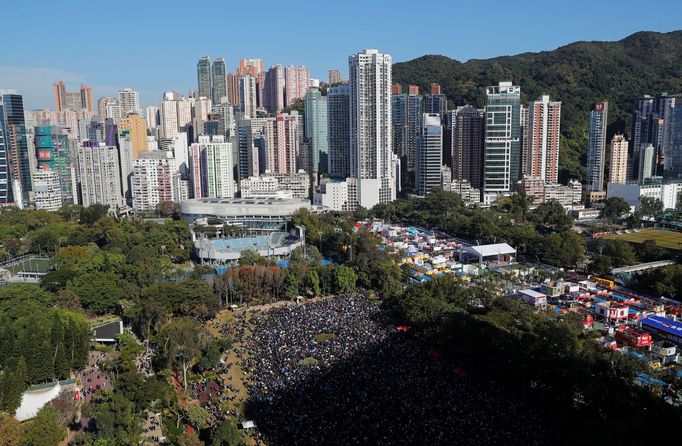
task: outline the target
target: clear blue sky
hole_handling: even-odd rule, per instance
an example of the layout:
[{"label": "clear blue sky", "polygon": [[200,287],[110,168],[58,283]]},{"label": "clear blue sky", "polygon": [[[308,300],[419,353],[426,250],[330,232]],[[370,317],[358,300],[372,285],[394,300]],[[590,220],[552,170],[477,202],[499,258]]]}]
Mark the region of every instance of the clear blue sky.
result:
[{"label": "clear blue sky", "polygon": [[23,94],[27,108],[53,107],[52,83],[63,78],[69,90],[76,90],[81,82],[93,86],[96,98],[114,94],[119,88],[130,87],[140,91],[144,106],[159,102],[163,90],[172,89],[185,93],[196,86],[196,60],[203,55],[225,58],[231,72],[242,57],[263,58],[266,67],[275,64],[304,64],[310,67],[312,76],[325,80],[328,68],[338,68],[347,73],[347,56],[363,48],[377,48],[392,55],[395,61],[406,61],[425,54],[442,54],[462,61],[532,51],[550,50],[577,40],[617,40],[642,29],[665,32],[682,28],[682,0],[641,1],[627,0],[500,1],[422,0],[271,1],[193,0],[57,0],[4,0],[2,6],[2,21],[0,25],[0,88],[19,88]]}]

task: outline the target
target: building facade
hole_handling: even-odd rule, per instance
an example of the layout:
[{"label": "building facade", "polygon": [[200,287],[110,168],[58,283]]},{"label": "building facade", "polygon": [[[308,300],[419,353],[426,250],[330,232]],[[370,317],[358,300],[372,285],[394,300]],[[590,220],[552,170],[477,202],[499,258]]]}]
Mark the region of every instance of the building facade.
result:
[{"label": "building facade", "polygon": [[441,176],[443,141],[443,130],[440,115],[436,113],[425,113],[422,119],[423,125],[420,135],[416,158],[416,191],[418,195],[423,196],[432,190],[441,186]]},{"label": "building facade", "polygon": [[350,174],[350,133],[349,110],[349,88],[347,83],[328,88],[327,102],[328,100],[328,161],[328,170],[330,177],[337,179],[346,179]]},{"label": "building facade", "polygon": [[587,191],[602,191],[604,187],[605,148],[606,142],[606,133],[608,114],[608,104],[606,101],[595,104],[594,110],[590,111],[589,123],[587,165],[587,170],[586,174],[587,178],[586,187]]},{"label": "building facade", "polygon": [[625,183],[627,180],[628,158],[628,140],[622,135],[614,135],[611,141],[610,173],[609,178],[609,183]]},{"label": "building facade", "polygon": [[350,129],[350,175],[356,180],[354,186],[357,190],[351,193],[351,200],[357,200],[357,205],[370,209],[378,203],[387,203],[396,199],[396,172],[398,163],[392,150],[391,100],[392,71],[392,60],[390,55],[381,53],[375,49],[367,49],[349,57],[349,86],[350,96],[349,107]]},{"label": "building facade", "polygon": [[521,115],[520,96],[521,90],[519,86],[515,86],[510,82],[501,82],[496,86],[488,86],[486,93],[487,97],[485,113],[485,143],[483,169],[483,194],[484,202],[489,204],[495,201],[499,195],[509,193],[520,178],[521,168]]}]

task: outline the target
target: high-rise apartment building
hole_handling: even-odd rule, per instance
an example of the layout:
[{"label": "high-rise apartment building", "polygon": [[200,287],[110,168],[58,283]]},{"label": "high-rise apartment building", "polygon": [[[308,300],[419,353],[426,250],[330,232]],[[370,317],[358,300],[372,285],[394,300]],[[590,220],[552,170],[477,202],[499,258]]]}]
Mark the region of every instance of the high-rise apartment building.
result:
[{"label": "high-rise apartment building", "polygon": [[339,179],[344,179],[350,176],[350,133],[349,110],[349,86],[346,84],[340,84],[329,88],[327,97],[328,105],[328,164],[329,174],[332,178]]},{"label": "high-rise apartment building", "polygon": [[106,119],[111,119],[115,121],[118,121],[122,115],[122,110],[119,102],[116,98],[110,97],[103,97],[98,100],[98,113],[100,122],[105,122]]},{"label": "high-rise apartment building", "polygon": [[249,75],[255,78],[263,71],[263,59],[245,59],[240,60],[239,68],[238,66],[237,70],[237,74],[242,75]]},{"label": "high-rise apartment building", "polygon": [[218,104],[222,102],[223,98],[227,98],[227,82],[226,73],[227,73],[225,61],[222,57],[218,57],[213,64],[212,69],[212,100],[213,104]]},{"label": "high-rise apartment building", "polygon": [[[61,80],[53,84],[53,90],[55,101],[55,111],[60,112],[67,110],[77,111],[83,109],[92,111],[92,88],[82,85],[81,90],[76,92],[70,92],[66,90],[65,83]],[[88,99],[89,101],[89,107],[88,107]]]},{"label": "high-rise apartment building", "polygon": [[309,89],[305,96],[304,105],[304,135],[306,140],[311,144],[312,157],[312,171],[320,173],[327,173],[328,169],[328,155],[329,151],[328,128],[328,96],[322,96],[320,89]]},{"label": "high-rise apartment building", "polygon": [[335,84],[343,83],[344,81],[340,70],[336,69],[329,69],[328,72],[328,82],[330,86],[337,85]]},{"label": "high-rise apartment building", "polygon": [[147,125],[145,119],[141,116],[137,114],[128,114],[127,116],[120,119],[117,126],[119,133],[126,131],[129,133],[132,144],[133,152],[133,158],[135,159],[139,157],[140,153],[147,151]]},{"label": "high-rise apartment building", "polygon": [[211,72],[212,70],[210,58],[207,56],[202,56],[199,60],[197,64],[198,93],[200,97],[212,98],[212,83]]},{"label": "high-rise apartment building", "polygon": [[228,102],[234,107],[238,109],[240,108],[239,82],[239,75],[230,73],[226,75],[227,88],[227,92]]},{"label": "high-rise apartment building", "polygon": [[265,150],[266,170],[279,174],[290,175],[297,172],[296,158],[299,151],[299,132],[298,119],[294,116],[287,114],[280,114],[273,118],[267,118],[263,127],[263,133],[265,141]]},{"label": "high-rise apartment building", "polygon": [[285,97],[286,105],[289,106],[297,99],[302,99],[307,91],[309,86],[310,78],[309,69],[304,66],[296,66],[288,65],[285,70]]},{"label": "high-rise apartment building", "polygon": [[485,118],[483,112],[470,105],[466,105],[450,113],[451,139],[451,172],[453,180],[468,181],[472,187],[480,190],[483,185],[482,176],[482,168],[485,133]]},{"label": "high-rise apartment building", "polygon": [[268,70],[265,76],[265,83],[263,91],[264,92],[263,105],[270,113],[279,113],[285,106],[285,85],[284,68],[280,65],[275,65]]},{"label": "high-rise apartment building", "polygon": [[240,108],[244,116],[248,118],[256,118],[257,100],[257,94],[256,77],[249,75],[244,75],[239,78],[239,95],[241,107]]},{"label": "high-rise apartment building", "polygon": [[139,92],[130,88],[126,88],[118,91],[119,98],[119,102],[121,109],[121,116],[125,116],[131,113],[137,114],[141,114],[139,98]]},{"label": "high-rise apartment building", "polygon": [[[158,106],[148,106],[145,111],[145,115],[146,119],[147,127],[150,131],[156,130],[160,125],[160,110]],[[156,133],[152,133],[153,135]]]},{"label": "high-rise apartment building", "polygon": [[484,159],[483,168],[483,201],[488,204],[494,202],[500,194],[509,193],[521,176],[521,134],[520,97],[521,89],[510,82],[501,82],[496,86],[488,86],[486,92],[486,104],[485,115],[486,119]]},{"label": "high-rise apartment building", "polygon": [[107,205],[113,210],[122,204],[122,197],[120,185],[120,177],[118,155],[116,147],[107,146],[102,143],[86,141],[82,146],[78,147],[78,175],[80,186],[83,206],[90,206],[97,203]]},{"label": "high-rise apartment building", "polygon": [[628,140],[622,135],[614,135],[611,141],[610,173],[609,178],[609,183],[619,183],[624,184],[627,180],[628,156]]},{"label": "high-rise apartment building", "polygon": [[9,137],[7,128],[4,124],[5,120],[5,114],[4,105],[0,105],[0,204],[9,203],[13,202],[12,180],[11,175]]},{"label": "high-rise apartment building", "polygon": [[416,156],[416,191],[418,195],[423,196],[429,192],[436,188],[441,187],[441,176],[443,144],[443,127],[441,123],[440,115],[425,113],[422,119],[422,126]]},{"label": "high-rise apartment building", "polygon": [[58,173],[49,169],[39,169],[33,173],[32,177],[33,189],[33,199],[36,210],[57,211],[63,206],[60,182],[60,177]]},{"label": "high-rise apartment building", "polygon": [[154,210],[161,202],[173,202],[178,200],[174,192],[174,177],[176,170],[175,161],[169,152],[161,151],[155,152],[147,152],[137,159],[134,162],[131,184],[132,190],[132,205],[135,210]]},{"label": "high-rise apartment building", "polygon": [[544,95],[528,104],[528,122],[523,134],[524,142],[527,147],[526,155],[523,161],[523,173],[533,177],[540,178],[550,183],[558,183],[561,102],[551,101],[548,95]]},{"label": "high-rise apartment building", "polygon": [[80,86],[81,104],[82,108],[87,110],[91,115],[95,113],[95,105],[92,87],[83,84]]},{"label": "high-rise apartment building", "polygon": [[396,179],[397,161],[392,150],[391,100],[392,70],[392,60],[390,55],[381,53],[375,49],[366,49],[349,57],[349,89],[350,93],[349,112],[351,141],[350,146],[351,160],[350,164],[351,178],[355,179],[354,184],[355,190],[349,200],[353,203],[368,209],[379,203],[385,203],[395,200],[397,186]]},{"label": "high-rise apartment building", "polygon": [[200,135],[197,143],[193,143],[190,148],[190,171],[192,183],[193,198],[230,198],[235,196],[236,186],[233,175],[232,147],[230,143],[225,141],[222,135],[210,137],[206,135]]},{"label": "high-rise apartment building", "polygon": [[608,102],[601,102],[594,105],[594,110],[590,111],[588,137],[588,144],[586,182],[586,189],[589,191],[602,191],[604,183],[605,153],[606,137],[606,131],[608,116]]},{"label": "high-rise apartment building", "polygon": [[[416,163],[416,153],[419,136],[421,132],[423,112],[423,96],[416,94],[400,94],[392,96],[392,115],[393,137],[393,151],[400,156],[408,171],[414,172]],[[413,93],[419,90],[412,90]]]},{"label": "high-rise apartment building", "polygon": [[430,94],[425,94],[423,98],[423,112],[430,114],[439,114],[443,122],[447,114],[447,97],[442,92],[441,84],[435,83],[431,85]]},{"label": "high-rise apartment building", "polygon": [[656,149],[653,144],[649,144],[642,149],[641,148],[639,171],[639,182],[644,183],[646,179],[653,177],[655,175]]}]

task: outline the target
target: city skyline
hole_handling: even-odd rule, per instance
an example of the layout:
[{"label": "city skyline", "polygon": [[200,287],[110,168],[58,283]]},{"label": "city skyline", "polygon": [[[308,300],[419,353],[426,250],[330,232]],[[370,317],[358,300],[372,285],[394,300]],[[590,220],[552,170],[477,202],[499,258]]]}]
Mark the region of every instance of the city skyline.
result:
[{"label": "city skyline", "polygon": [[[678,28],[675,11],[682,12],[682,4],[665,0],[667,15],[639,3],[616,11],[607,5],[589,3],[591,14],[583,14],[584,9],[574,3],[546,7],[535,1],[497,15],[484,11],[482,6],[441,2],[434,6],[442,15],[457,17],[458,25],[452,39],[437,38],[441,30],[425,28],[419,40],[396,29],[382,29],[379,35],[371,22],[378,13],[393,21],[408,20],[404,13],[406,2],[363,4],[363,14],[353,14],[355,1],[347,2],[348,7],[334,12],[332,20],[325,20],[321,10],[318,21],[306,21],[306,27],[296,27],[300,44],[292,45],[290,39],[281,39],[281,22],[300,20],[296,12],[274,2],[259,12],[259,32],[250,39],[230,39],[215,27],[205,27],[200,38],[191,33],[166,33],[157,46],[140,45],[141,38],[174,23],[181,27],[175,8],[155,1],[135,4],[134,12],[119,24],[123,29],[109,51],[101,51],[101,41],[94,39],[52,39],[52,27],[39,25],[60,17],[75,23],[86,23],[109,13],[105,6],[76,0],[66,10],[62,4],[42,4],[37,8],[30,2],[8,4],[5,13],[10,16],[30,17],[33,26],[29,34],[18,28],[23,21],[9,22],[0,30],[0,36],[10,42],[21,34],[22,45],[3,47],[0,65],[0,87],[18,89],[24,96],[27,110],[53,106],[52,84],[62,79],[72,90],[82,83],[93,87],[95,98],[115,95],[119,89],[132,88],[140,92],[141,106],[157,104],[165,90],[175,90],[186,94],[189,89],[196,89],[196,62],[201,56],[224,57],[228,72],[234,72],[241,58],[262,58],[266,69],[277,64],[310,67],[312,77],[326,80],[328,69],[338,69],[347,78],[346,56],[366,48],[379,48],[392,56],[395,62],[407,61],[426,54],[440,54],[462,61],[553,49],[580,40],[617,40],[640,30],[667,32]],[[205,8],[217,14],[243,15],[249,13],[248,5],[228,5],[209,1]],[[475,41],[455,38],[476,30],[483,14],[491,25],[483,36]],[[502,25],[511,19],[523,24],[533,19],[534,28],[519,28],[511,36]],[[230,33],[245,36],[252,21],[230,21]],[[343,33],[344,39],[323,38]],[[353,21],[353,33],[347,33],[349,21]],[[124,9],[129,2],[124,1],[118,6]],[[561,23],[556,23],[555,17],[561,17]]]}]

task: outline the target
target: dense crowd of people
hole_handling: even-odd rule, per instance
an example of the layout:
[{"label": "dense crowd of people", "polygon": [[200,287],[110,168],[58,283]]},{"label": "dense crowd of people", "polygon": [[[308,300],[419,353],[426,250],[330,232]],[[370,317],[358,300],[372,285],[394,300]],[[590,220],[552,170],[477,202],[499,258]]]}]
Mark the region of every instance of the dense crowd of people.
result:
[{"label": "dense crowd of people", "polygon": [[271,309],[253,318],[250,335],[246,341],[247,358],[243,359],[249,394],[246,411],[258,425],[258,435],[270,445],[357,444],[464,444],[473,445],[496,444],[545,444],[548,437],[540,416],[503,392],[492,383],[469,379],[461,369],[455,368],[408,330],[398,329],[385,310],[362,296],[348,296]]}]

